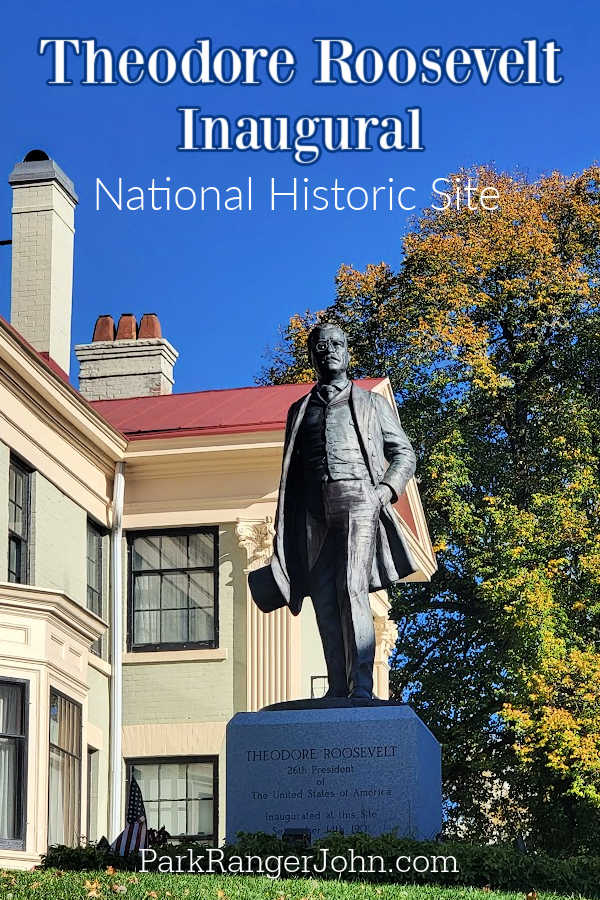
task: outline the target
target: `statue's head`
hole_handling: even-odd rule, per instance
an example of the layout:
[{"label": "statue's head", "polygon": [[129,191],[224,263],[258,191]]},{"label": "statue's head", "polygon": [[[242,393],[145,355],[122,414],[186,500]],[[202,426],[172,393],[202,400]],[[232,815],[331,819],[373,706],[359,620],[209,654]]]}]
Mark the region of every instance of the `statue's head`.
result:
[{"label": "statue's head", "polygon": [[323,323],[312,329],[308,337],[308,347],[311,360],[320,380],[327,379],[346,372],[349,365],[349,357],[347,337],[344,331],[338,325]]}]

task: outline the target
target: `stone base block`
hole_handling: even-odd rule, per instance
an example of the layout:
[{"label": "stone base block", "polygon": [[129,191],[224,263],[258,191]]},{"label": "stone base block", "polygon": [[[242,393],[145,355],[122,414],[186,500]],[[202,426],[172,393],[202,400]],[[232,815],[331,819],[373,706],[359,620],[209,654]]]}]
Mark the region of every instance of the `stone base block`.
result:
[{"label": "stone base block", "polygon": [[312,840],[334,830],[348,834],[362,832],[377,835],[395,830],[398,835],[422,839],[433,839],[441,829],[441,747],[410,706],[391,706],[267,711],[236,714],[227,726],[227,811],[226,832],[228,841],[234,841],[238,831],[282,834],[287,829],[309,829]]}]

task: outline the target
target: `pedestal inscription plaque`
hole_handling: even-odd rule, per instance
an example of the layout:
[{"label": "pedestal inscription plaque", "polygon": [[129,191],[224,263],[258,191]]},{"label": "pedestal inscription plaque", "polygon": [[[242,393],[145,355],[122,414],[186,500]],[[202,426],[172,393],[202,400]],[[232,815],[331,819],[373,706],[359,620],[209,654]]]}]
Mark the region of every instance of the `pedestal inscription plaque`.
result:
[{"label": "pedestal inscription plaque", "polygon": [[432,839],[441,829],[441,768],[439,743],[409,706],[377,706],[371,707],[268,711],[236,714],[227,726],[227,839],[232,842],[239,831],[282,834],[288,828],[310,829],[312,840],[334,830],[349,834],[363,831],[376,836],[396,829],[399,836],[409,836],[419,839]]}]

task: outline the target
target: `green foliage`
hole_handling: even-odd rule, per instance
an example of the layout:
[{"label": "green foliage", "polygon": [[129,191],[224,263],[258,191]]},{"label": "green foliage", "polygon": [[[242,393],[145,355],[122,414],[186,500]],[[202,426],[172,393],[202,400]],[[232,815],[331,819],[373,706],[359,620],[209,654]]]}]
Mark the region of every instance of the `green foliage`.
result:
[{"label": "green foliage", "polygon": [[468,174],[482,185],[496,186],[501,198],[499,211],[428,209],[404,239],[404,256],[398,273],[383,263],[359,271],[342,265],[336,278],[336,298],[324,311],[293,317],[261,381],[307,380],[306,335],[315,318],[338,322],[349,333],[354,377],[389,375],[399,403],[402,421],[417,450],[420,490],[440,568],[430,584],[401,586],[393,591],[393,614],[400,627],[391,676],[393,696],[409,701],[443,744],[448,835],[467,835],[473,840],[511,839],[519,832],[529,833],[531,846],[557,853],[592,852],[600,841],[600,356],[600,170],[594,167],[569,177],[555,173],[532,182],[484,168]]},{"label": "green foliage", "polygon": [[109,866],[113,866],[120,869],[129,869],[134,870],[137,866],[138,859],[137,855],[124,858],[110,851],[99,849],[96,844],[90,843],[85,845],[74,847],[59,845],[49,847],[47,853],[42,858],[41,868],[69,871],[90,871],[103,869]]}]

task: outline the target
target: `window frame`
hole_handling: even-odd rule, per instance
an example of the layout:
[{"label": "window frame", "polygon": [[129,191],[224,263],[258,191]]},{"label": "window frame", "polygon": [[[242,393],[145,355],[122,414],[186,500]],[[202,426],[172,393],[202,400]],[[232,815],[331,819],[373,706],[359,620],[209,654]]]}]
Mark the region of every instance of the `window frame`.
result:
[{"label": "window frame", "polygon": [[[79,793],[76,814],[76,841],[80,842],[82,837],[81,828],[82,824],[81,817],[82,784],[83,770],[83,754],[84,750],[83,737],[83,707],[81,703],[59,689],[50,684],[47,698],[48,718],[48,779],[47,786],[48,790],[47,807],[47,839],[49,847],[50,809],[50,752],[52,748],[63,754],[79,760]],[[50,739],[51,720],[50,715],[50,709],[51,697],[53,693],[75,706],[79,709],[79,757],[53,743]]]},{"label": "window frame", "polygon": [[[106,531],[99,526],[95,521],[88,517],[86,527],[86,608],[105,621],[105,598],[104,593],[105,589],[104,554],[104,539]],[[90,531],[94,532],[99,546],[98,574],[99,584],[99,600],[100,612],[96,612],[90,605],[89,598],[89,594],[90,590],[96,593],[96,587],[90,586],[88,574],[90,558],[88,554],[89,540]],[[105,659],[105,649],[104,634],[90,645],[90,652],[101,659]]]},{"label": "window frame", "polygon": [[27,830],[27,799],[30,711],[30,681],[25,679],[2,676],[0,682],[19,685],[23,690],[22,696],[23,712],[23,735],[12,735],[2,732],[2,737],[14,737],[21,741],[22,748],[20,761],[21,765],[22,781],[18,799],[18,814],[21,838],[15,839],[0,838],[0,849],[22,851],[26,850]]},{"label": "window frame", "polygon": [[[310,687],[311,691],[310,695],[311,699],[322,699],[325,695],[328,689],[328,678],[327,674],[323,675],[310,675]],[[315,694],[314,690],[315,688],[315,683],[319,682],[324,681],[325,682],[324,686],[325,690],[322,694]]]},{"label": "window frame", "polygon": [[[86,565],[86,607],[101,618],[103,618],[104,608],[104,600],[103,545],[104,531],[93,520],[88,517],[86,528],[86,564],[90,561],[88,540],[91,532],[93,532],[99,548],[99,555],[97,567],[98,571],[98,587],[90,585],[89,578],[89,572]],[[100,612],[96,612],[89,603],[89,593],[90,589],[94,594],[98,593]]]},{"label": "window frame", "polygon": [[[11,452],[9,462],[8,515],[8,541],[7,552],[8,566],[7,575],[9,583],[25,584],[29,583],[30,569],[31,514],[31,479],[32,471],[30,467]],[[24,477],[23,507],[24,535],[16,532],[10,527],[10,469],[14,469]],[[19,550],[21,557],[19,579],[13,580],[10,576],[10,548],[11,540],[18,542]]]},{"label": "window frame", "polygon": [[[219,647],[219,525],[214,525],[132,530],[127,532],[128,597],[127,602],[127,651],[134,652],[175,651],[197,649],[215,649]],[[172,569],[144,570],[143,574],[162,573],[167,572],[171,573],[195,571],[213,572],[214,596],[214,636],[212,640],[206,641],[164,642],[136,643],[134,631],[134,588],[135,574],[133,570],[133,543],[136,538],[154,536],[182,536],[192,534],[211,534],[214,539],[214,550],[213,567],[195,567],[191,569]]]},{"label": "window frame", "polygon": [[[194,841],[218,842],[219,808],[219,755],[213,755],[198,756],[194,755],[180,755],[178,756],[140,757],[127,758],[125,762],[126,772],[126,797],[125,808],[127,808],[131,780],[132,770],[135,766],[186,763],[211,763],[213,768],[213,833],[207,836],[195,835],[171,835],[173,840],[182,843]],[[146,800],[142,797],[145,806]],[[162,825],[159,821],[158,828]],[[186,802],[190,799],[186,797]]]}]

